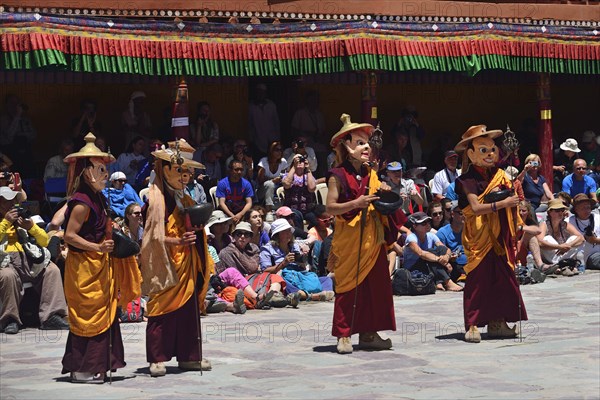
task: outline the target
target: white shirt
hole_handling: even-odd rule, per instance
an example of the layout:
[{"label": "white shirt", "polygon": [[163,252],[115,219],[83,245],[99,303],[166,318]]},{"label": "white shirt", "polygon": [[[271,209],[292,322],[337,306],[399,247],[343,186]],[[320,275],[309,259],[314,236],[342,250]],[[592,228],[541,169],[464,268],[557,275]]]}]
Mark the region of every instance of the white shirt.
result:
[{"label": "white shirt", "polygon": [[439,194],[443,196],[446,192],[447,189],[450,184],[455,181],[457,177],[461,175],[461,170],[457,168],[455,172],[449,171],[446,167],[440,171],[436,173],[434,177],[432,186],[431,191],[433,195]]},{"label": "white shirt", "polygon": [[[600,245],[596,245],[585,241],[580,247],[583,251],[584,261],[586,261],[590,255],[595,253],[600,252]],[[590,222],[589,219],[581,220],[572,215],[569,219],[569,223],[576,227],[581,234],[585,236],[584,233],[585,229],[589,226]],[[600,216],[598,213],[592,212],[591,216],[593,216],[593,232],[596,237],[600,237]]]},{"label": "white shirt", "polygon": [[286,171],[288,164],[285,158],[281,158],[277,171],[273,174],[270,170],[268,161],[267,157],[264,157],[259,161],[258,166],[263,168],[265,171],[265,175],[264,175],[266,179],[273,179],[277,177],[282,177],[282,173]]}]

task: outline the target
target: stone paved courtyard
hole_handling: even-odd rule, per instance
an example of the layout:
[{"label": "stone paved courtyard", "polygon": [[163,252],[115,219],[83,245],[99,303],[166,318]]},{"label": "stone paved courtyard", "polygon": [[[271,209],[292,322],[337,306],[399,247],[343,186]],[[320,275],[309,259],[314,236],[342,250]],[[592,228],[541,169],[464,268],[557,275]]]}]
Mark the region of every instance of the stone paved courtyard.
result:
[{"label": "stone paved courtyard", "polygon": [[524,340],[487,340],[484,333],[482,343],[470,344],[463,341],[462,295],[448,292],[419,297],[395,297],[397,332],[384,332],[393,339],[393,350],[381,352],[356,351],[348,356],[335,354],[335,341],[330,335],[333,303],[304,303],[297,309],[279,309],[249,312],[242,316],[230,314],[211,315],[202,319],[204,339],[204,356],[212,360],[213,370],[205,373],[179,371],[175,359],[168,363],[167,377],[150,378],[145,356],[145,323],[122,325],[127,366],[114,374],[112,385],[78,385],[69,383],[66,375],[59,374],[67,332],[26,329],[13,336],[0,334],[0,399],[152,399],[225,398],[304,399],[357,398],[458,399],[473,398],[496,399],[545,399],[600,398],[600,274],[592,271],[580,276],[548,279],[542,284],[521,287],[530,320],[523,323]]}]

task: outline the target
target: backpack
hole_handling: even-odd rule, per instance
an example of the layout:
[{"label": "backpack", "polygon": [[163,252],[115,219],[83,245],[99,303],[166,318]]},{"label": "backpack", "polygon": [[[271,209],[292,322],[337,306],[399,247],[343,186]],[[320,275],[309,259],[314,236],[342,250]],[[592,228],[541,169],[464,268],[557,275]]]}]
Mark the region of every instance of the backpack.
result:
[{"label": "backpack", "polygon": [[394,295],[404,296],[408,295],[412,296],[417,295],[435,294],[436,288],[434,277],[432,273],[425,274],[419,271],[413,271],[418,273],[413,275],[411,272],[404,268],[399,268],[394,271],[392,282],[392,286]]},{"label": "backpack", "polygon": [[144,310],[142,304],[142,298],[140,297],[128,303],[125,309],[120,309],[120,313],[119,318],[121,322],[142,322],[143,318]]}]

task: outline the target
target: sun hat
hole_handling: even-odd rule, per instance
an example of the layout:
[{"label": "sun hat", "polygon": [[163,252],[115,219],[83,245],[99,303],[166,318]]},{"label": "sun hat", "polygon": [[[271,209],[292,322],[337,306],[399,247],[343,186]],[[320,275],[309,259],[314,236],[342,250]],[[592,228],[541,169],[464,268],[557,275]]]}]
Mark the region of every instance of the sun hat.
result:
[{"label": "sun hat", "polygon": [[222,211],[220,210],[216,210],[214,211],[213,211],[206,225],[209,229],[212,225],[226,222],[232,219],[228,216]]},{"label": "sun hat", "polygon": [[6,199],[7,200],[12,200],[17,196],[19,192],[11,190],[8,186],[3,186],[1,187],[0,188],[0,197],[2,197]]},{"label": "sun hat", "polygon": [[579,193],[572,199],[572,203],[574,207],[577,203],[588,202],[593,206],[596,204],[596,201],[595,201],[587,196],[587,195],[583,193]]},{"label": "sun hat", "polygon": [[493,130],[487,131],[487,127],[484,125],[475,125],[477,126],[472,126],[463,134],[460,142],[455,146],[454,150],[457,152],[465,151],[468,145],[468,142],[475,138],[483,136],[487,136],[494,139],[504,133],[500,130]]},{"label": "sun hat", "polygon": [[291,215],[294,214],[290,207],[285,206],[281,206],[283,207],[279,207],[276,212],[276,217],[279,218],[283,218]]},{"label": "sun hat", "polygon": [[122,180],[126,180],[127,179],[126,175],[122,172],[120,171],[116,171],[118,172],[114,172],[110,177],[110,181]]},{"label": "sun hat", "polygon": [[241,231],[248,232],[252,234],[253,234],[253,232],[250,223],[243,221],[237,224],[234,229],[234,233],[237,231]]},{"label": "sun hat", "polygon": [[553,199],[548,202],[548,206],[547,210],[556,210],[561,209],[563,210],[568,208],[563,204],[563,203],[561,199]]},{"label": "sun hat", "polygon": [[393,162],[388,163],[386,168],[387,168],[388,171],[402,171],[402,165],[400,162],[396,161],[391,161]]},{"label": "sun hat", "polygon": [[578,148],[578,143],[576,140],[572,138],[568,138],[559,146],[561,150],[566,151],[571,151],[577,153],[581,152],[581,149]]},{"label": "sun hat", "polygon": [[428,220],[429,220],[433,219],[425,213],[423,212],[416,212],[409,216],[409,218],[410,222],[414,225],[422,223]]},{"label": "sun hat", "polygon": [[364,123],[352,123],[349,115],[345,113],[341,115],[340,120],[343,124],[342,128],[331,138],[330,145],[335,148],[339,142],[349,133],[356,130],[361,130],[366,132],[370,137],[375,129],[372,124]]},{"label": "sun hat", "polygon": [[280,218],[278,218],[271,223],[271,230],[270,234],[271,238],[272,238],[277,234],[283,231],[288,230],[293,231],[293,228],[286,219]]}]

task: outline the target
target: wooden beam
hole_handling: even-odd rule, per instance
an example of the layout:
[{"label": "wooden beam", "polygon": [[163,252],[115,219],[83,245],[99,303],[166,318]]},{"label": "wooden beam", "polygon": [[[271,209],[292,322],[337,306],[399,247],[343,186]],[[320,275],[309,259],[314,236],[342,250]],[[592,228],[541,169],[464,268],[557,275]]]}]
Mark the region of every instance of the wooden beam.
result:
[{"label": "wooden beam", "polygon": [[540,20],[547,19],[574,21],[600,21],[600,8],[597,1],[588,1],[583,4],[541,4],[535,1],[505,3],[429,0],[416,2],[412,0],[294,0],[213,0],[191,2],[182,0],[137,0],[102,2],[100,7],[98,0],[51,0],[47,1],[33,0],[0,0],[5,7],[5,11],[12,7],[16,9],[50,9],[77,10],[146,10],[195,11],[210,10],[208,11],[267,12],[297,14],[320,15],[376,15],[399,16],[431,16],[470,17],[521,18]]}]

